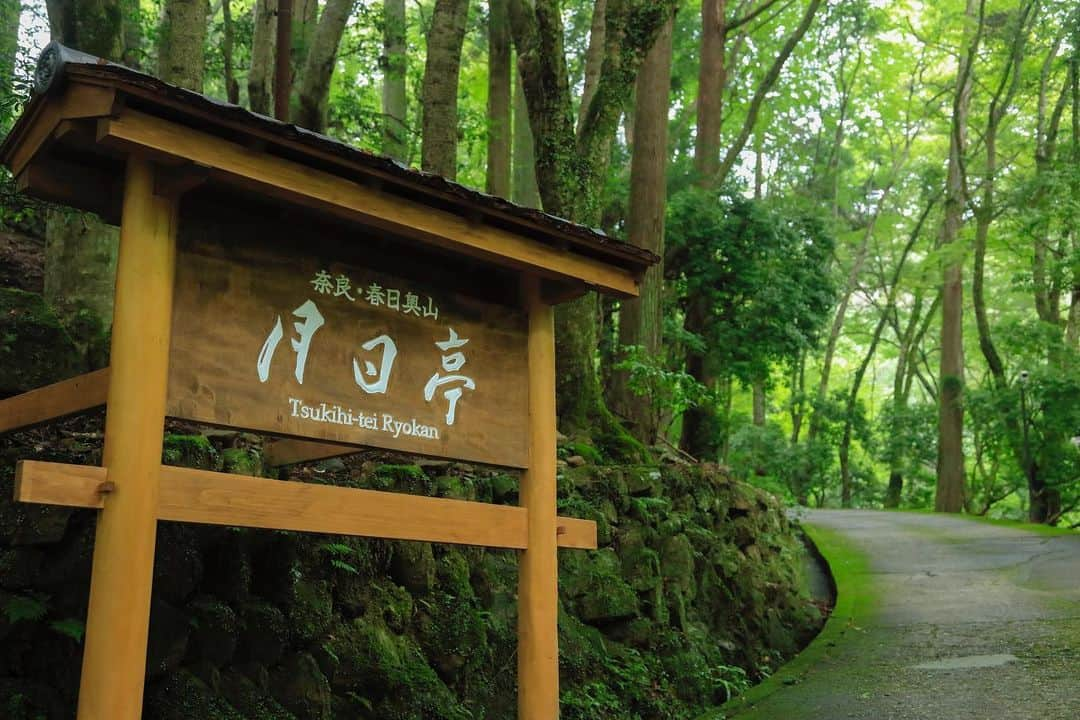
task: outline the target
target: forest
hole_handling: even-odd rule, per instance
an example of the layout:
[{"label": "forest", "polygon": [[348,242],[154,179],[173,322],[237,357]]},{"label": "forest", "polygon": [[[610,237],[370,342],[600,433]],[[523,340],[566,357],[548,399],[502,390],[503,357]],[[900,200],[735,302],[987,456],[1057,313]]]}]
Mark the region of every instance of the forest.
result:
[{"label": "forest", "polygon": [[[812,626],[783,506],[931,510],[1080,528],[1080,7],[1072,0],[105,0],[0,0],[0,133],[7,133],[32,94],[37,56],[53,41],[575,223],[658,254],[634,300],[585,295],[556,310],[560,507],[598,520],[602,548],[594,566],[560,560],[569,630],[560,614],[565,717],[698,717],[790,657]],[[243,534],[188,536],[176,529],[176,548],[198,547],[203,560],[172,556],[182,586],[160,601],[190,621],[186,630],[156,625],[169,638],[183,633],[186,650],[151,642],[151,717],[237,717],[213,704],[164,711],[174,697],[195,698],[209,685],[248,717],[504,717],[510,619],[501,615],[510,569],[501,557],[378,541],[313,543]],[[0,178],[0,274],[4,278],[0,395],[106,365],[118,231],[104,220],[26,197],[6,170]],[[74,549],[93,521],[70,513],[0,532],[0,640],[25,619],[21,649],[42,636],[80,643],[85,597],[23,581],[20,532]],[[291,479],[318,480],[324,471],[372,487],[499,501],[516,495],[516,481],[494,471],[364,457],[287,471]],[[257,440],[167,426],[166,461],[262,475]],[[61,717],[73,691],[69,678],[8,686],[0,656],[0,697],[29,717]],[[61,456],[93,456],[94,419],[3,442]],[[259,654],[248,630],[287,622],[280,646]],[[251,683],[275,695],[274,714],[250,698]],[[262,669],[232,675],[233,654]],[[31,341],[25,331],[32,313],[42,319]],[[702,633],[731,638],[717,649]],[[289,687],[314,676],[319,689]],[[228,649],[212,644],[219,623]],[[23,517],[0,506],[0,520]]]},{"label": "forest", "polygon": [[[577,301],[559,312],[559,415],[563,433],[612,442],[630,456],[657,447],[730,467],[735,475],[801,504],[922,508],[1019,517],[1052,524],[1080,522],[1080,379],[1075,371],[1080,333],[1078,46],[1080,15],[1069,2],[719,1],[619,2],[311,1],[293,7],[287,107],[274,108],[277,3],[101,0],[19,4],[6,0],[3,29],[3,122],[9,124],[28,95],[36,55],[49,39],[155,74],[169,82],[269,114],[464,184],[604,231],[664,256],[635,301]],[[57,236],[66,230],[47,210],[6,204],[5,224],[40,224]],[[82,278],[73,289],[57,277],[69,309],[93,304],[101,285]]]}]

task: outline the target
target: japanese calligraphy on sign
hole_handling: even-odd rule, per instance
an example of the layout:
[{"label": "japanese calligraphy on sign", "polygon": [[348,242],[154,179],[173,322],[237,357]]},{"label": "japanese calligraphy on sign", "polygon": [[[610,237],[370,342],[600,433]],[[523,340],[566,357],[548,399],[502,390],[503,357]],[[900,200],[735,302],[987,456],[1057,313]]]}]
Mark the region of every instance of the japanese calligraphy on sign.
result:
[{"label": "japanese calligraphy on sign", "polygon": [[526,321],[522,313],[500,306],[477,301],[443,288],[428,287],[329,258],[284,261],[252,243],[223,251],[211,241],[189,240],[181,243],[177,269],[168,406],[170,416],[284,435],[350,443],[515,467],[527,465]]}]

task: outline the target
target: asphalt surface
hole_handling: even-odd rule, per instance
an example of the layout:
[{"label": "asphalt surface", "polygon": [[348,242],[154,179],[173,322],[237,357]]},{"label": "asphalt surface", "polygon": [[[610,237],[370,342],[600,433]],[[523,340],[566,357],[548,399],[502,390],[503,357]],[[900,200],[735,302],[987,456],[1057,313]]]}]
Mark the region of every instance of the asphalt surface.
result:
[{"label": "asphalt surface", "polygon": [[869,603],[851,626],[796,683],[779,688],[754,708],[733,715],[740,720],[838,720],[844,718],[890,720],[1080,720],[1080,535],[1055,537],[940,515],[859,511],[807,511],[805,522],[838,532],[867,555],[870,564]]}]

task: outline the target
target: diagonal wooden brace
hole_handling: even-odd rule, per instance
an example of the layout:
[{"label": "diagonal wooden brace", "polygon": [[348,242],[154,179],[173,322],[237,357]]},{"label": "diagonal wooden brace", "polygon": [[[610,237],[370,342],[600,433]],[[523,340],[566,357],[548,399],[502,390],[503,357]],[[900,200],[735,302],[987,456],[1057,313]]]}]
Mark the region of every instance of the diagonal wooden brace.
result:
[{"label": "diagonal wooden brace", "polygon": [[[312,532],[517,549],[527,548],[528,509],[517,507],[276,480],[166,466],[161,466],[158,520]],[[106,468],[34,461],[20,461],[16,469],[15,499],[23,502],[103,509],[109,494],[123,492],[122,480],[110,481]],[[596,522],[559,517],[556,530],[558,547],[583,549],[597,548]]]},{"label": "diagonal wooden brace", "polygon": [[0,433],[29,427],[105,405],[108,393],[110,372],[109,367],[5,399],[0,401]]}]

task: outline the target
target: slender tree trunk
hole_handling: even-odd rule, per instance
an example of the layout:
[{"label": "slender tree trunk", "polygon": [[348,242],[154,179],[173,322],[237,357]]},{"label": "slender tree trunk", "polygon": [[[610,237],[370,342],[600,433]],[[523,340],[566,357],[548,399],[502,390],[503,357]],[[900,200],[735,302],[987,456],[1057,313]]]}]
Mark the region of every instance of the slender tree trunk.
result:
[{"label": "slender tree trunk", "polygon": [[427,58],[422,91],[423,116],[422,131],[422,168],[452,180],[457,178],[457,139],[458,129],[457,104],[461,57],[470,0],[436,0],[427,45]]},{"label": "slender tree trunk", "polygon": [[[629,215],[627,229],[629,242],[663,256],[665,223],[668,116],[673,48],[673,24],[670,20],[660,33],[641,68],[637,81],[635,115],[636,138],[632,158]],[[636,346],[653,362],[660,362],[662,355],[662,301],[663,267],[659,264],[648,271],[641,285],[639,298],[624,300],[621,304],[619,324],[619,343],[621,347]],[[649,445],[656,443],[659,426],[659,410],[656,398],[635,394],[629,387],[627,373],[618,371],[614,376],[612,407],[630,422],[631,429],[639,440]]]},{"label": "slender tree trunk", "polygon": [[579,107],[577,128],[584,128],[587,115],[599,83],[605,52],[606,28],[606,10],[607,0],[595,0],[590,33],[590,39],[586,56],[582,95]]},{"label": "slender tree trunk", "polygon": [[298,103],[294,106],[293,123],[320,133],[325,131],[327,120],[327,106],[334,67],[339,45],[354,4],[356,0],[327,0],[317,24],[311,45],[308,49],[298,83]]},{"label": "slender tree trunk", "polygon": [[320,0],[294,0],[292,45],[293,53],[291,60],[293,66],[294,74],[298,76],[308,52],[314,46],[320,18]]},{"label": "slender tree trunk", "polygon": [[[964,509],[965,486],[965,468],[963,442],[963,414],[964,361],[963,342],[963,258],[950,258],[943,270],[941,348],[939,375],[939,421],[938,472],[935,509],[940,512],[960,512]],[[966,21],[976,29],[968,47],[964,48],[959,63],[952,119],[944,218],[940,246],[947,248],[955,243],[962,225],[965,206],[963,164],[967,146],[967,124],[972,92],[972,67],[981,37],[984,0],[967,0]]]},{"label": "slender tree trunk", "polygon": [[202,92],[205,61],[204,50],[207,30],[208,0],[168,0],[163,7],[158,62],[158,74],[164,81],[198,92]]},{"label": "slender tree trunk", "polygon": [[790,441],[791,445],[797,445],[800,439],[803,422],[805,415],[805,402],[806,358],[807,350],[802,350],[793,364],[790,384],[792,396],[790,413],[791,417],[792,429]]},{"label": "slender tree trunk", "polygon": [[[1070,73],[1072,136],[1072,194],[1074,198],[1080,197],[1080,12],[1073,16],[1073,30],[1072,34],[1073,54],[1070,60]],[[1068,347],[1075,351],[1080,349],[1080,268],[1074,263],[1071,274],[1072,284],[1070,307],[1066,327],[1065,340]],[[1080,257],[1080,218],[1074,209],[1070,230],[1073,257]]]},{"label": "slender tree trunk", "polygon": [[[846,319],[846,314],[852,295],[857,287],[858,281],[868,253],[869,244],[879,213],[875,213],[854,256],[851,268],[849,270],[844,291],[837,306],[826,342],[817,390],[815,396],[815,408],[811,415],[807,438],[808,442],[814,442],[822,430],[823,418],[819,410],[827,400],[833,362],[837,345],[841,336]],[[882,198],[882,204],[886,198]]]},{"label": "slender tree trunk", "polygon": [[903,434],[904,412],[907,408],[911,390],[917,368],[916,351],[928,331],[930,319],[936,314],[940,299],[938,295],[924,316],[922,312],[923,299],[922,290],[917,290],[906,330],[901,331],[898,318],[895,324],[895,331],[898,337],[897,369],[894,375],[891,427],[888,451],[890,474],[885,503],[885,508],[898,508],[901,502],[907,455],[906,450],[900,442]]},{"label": "slender tree trunk", "polygon": [[511,119],[513,65],[512,60],[508,5],[506,0],[489,0],[489,67],[488,90],[488,132],[486,192],[501,197],[509,197],[511,193],[512,126]]},{"label": "slender tree trunk", "polygon": [[886,287],[886,296],[883,309],[873,332],[869,346],[854,374],[851,387],[847,395],[844,417],[844,427],[838,451],[841,473],[842,506],[846,508],[851,507],[853,491],[850,467],[850,450],[853,437],[855,411],[862,382],[873,359],[882,334],[890,318],[890,313],[895,306],[897,293],[905,264],[910,253],[921,234],[925,222],[938,198],[934,198],[926,207],[909,236]]},{"label": "slender tree trunk", "polygon": [[[894,379],[892,401],[891,437],[887,440],[888,446],[888,456],[890,472],[884,504],[885,508],[894,509],[900,506],[903,491],[904,461],[905,457],[899,441],[900,421],[900,416],[907,406],[907,399],[904,393],[905,377],[909,371],[906,362],[905,344],[901,343]],[[916,307],[921,306],[921,296],[916,303]]]},{"label": "slender tree trunk", "polygon": [[240,91],[239,84],[235,77],[234,56],[235,30],[231,10],[231,0],[222,0],[223,26],[222,52],[227,101],[233,104],[239,104]]},{"label": "slender tree trunk", "polygon": [[766,381],[764,377],[758,377],[752,383],[752,419],[753,425],[760,428],[764,427],[766,422],[767,408]]},{"label": "slender tree trunk", "polygon": [[720,163],[720,154],[723,99],[726,82],[726,0],[702,0],[702,22],[701,51],[696,115],[697,121],[694,167],[699,181],[709,186],[716,182]]},{"label": "slender tree trunk", "polygon": [[277,20],[277,0],[256,0],[253,15],[251,62],[247,80],[249,106],[252,111],[268,116],[271,112]]},{"label": "slender tree trunk", "polygon": [[406,34],[406,11],[405,0],[384,0],[383,54],[382,63],[383,76],[382,95],[382,150],[384,154],[401,162],[407,162],[409,155],[409,146],[407,124],[407,98],[406,87],[407,65]]},{"label": "slender tree trunk", "polygon": [[[996,214],[996,183],[998,171],[997,136],[1000,125],[1020,84],[1019,66],[1023,59],[1026,36],[1026,16],[1033,6],[1029,2],[1020,15],[1012,52],[996,92],[991,101],[983,141],[986,151],[986,161],[982,180],[981,201],[975,212],[976,229],[973,250],[972,299],[980,350],[986,362],[995,386],[999,390],[1007,390],[1008,382],[1005,365],[994,342],[987,311],[985,295],[985,266],[989,233]],[[1045,484],[1035,458],[1026,441],[1020,442],[1019,437],[1027,432],[1027,418],[1021,418],[1019,424],[1012,413],[1004,413],[1002,417],[1010,444],[1021,471],[1029,482],[1029,519],[1039,524],[1046,521]]]}]

